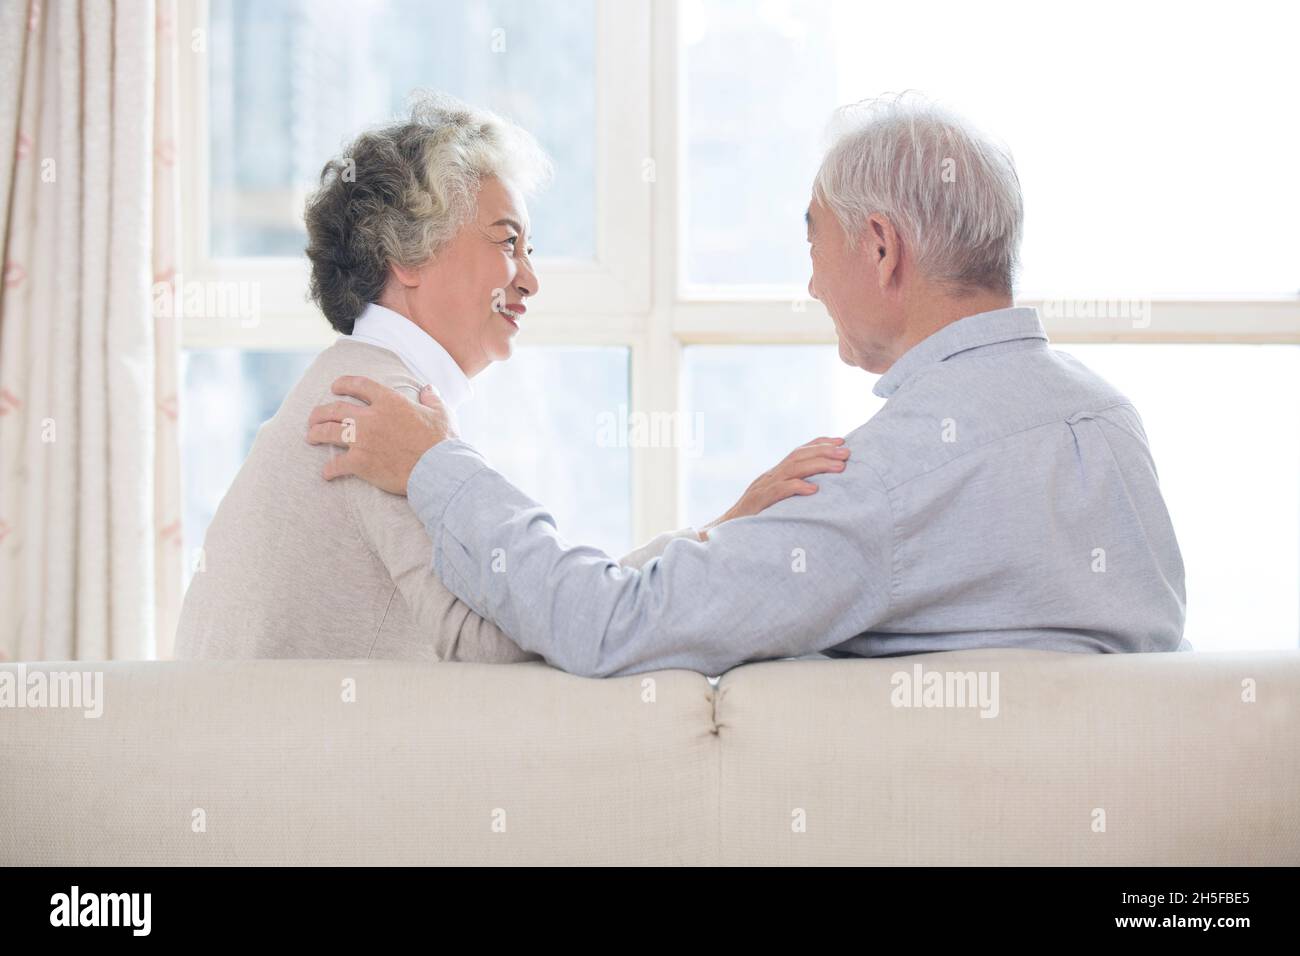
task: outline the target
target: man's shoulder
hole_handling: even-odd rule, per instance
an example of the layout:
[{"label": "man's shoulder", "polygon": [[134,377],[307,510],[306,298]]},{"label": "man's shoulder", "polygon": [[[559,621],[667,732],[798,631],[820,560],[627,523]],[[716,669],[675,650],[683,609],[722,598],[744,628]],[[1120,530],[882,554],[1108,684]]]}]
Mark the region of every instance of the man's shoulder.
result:
[{"label": "man's shoulder", "polygon": [[896,392],[876,415],[846,437],[853,454],[874,462],[883,480],[891,487],[957,458],[1016,435],[1026,435],[1041,427],[1115,409],[1133,408],[1125,394],[1074,357],[1047,347],[937,363]]}]

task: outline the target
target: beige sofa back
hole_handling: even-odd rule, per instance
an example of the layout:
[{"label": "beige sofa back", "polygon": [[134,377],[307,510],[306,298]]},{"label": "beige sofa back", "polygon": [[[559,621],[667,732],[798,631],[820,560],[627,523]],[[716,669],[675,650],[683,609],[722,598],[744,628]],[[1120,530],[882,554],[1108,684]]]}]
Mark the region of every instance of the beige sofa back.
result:
[{"label": "beige sofa back", "polygon": [[[345,661],[39,663],[0,665],[0,685],[31,687],[36,672],[102,674],[102,716],[67,707],[0,706],[0,865],[505,863],[1228,864],[1300,864],[1300,653],[1096,656],[1026,651],[978,651],[871,660],[770,662],[737,668],[713,685],[702,676],[678,670],[600,681],[573,677],[540,664],[502,666]],[[996,686],[996,715],[986,699],[914,696],[906,681],[924,689],[933,674],[951,689]]]}]

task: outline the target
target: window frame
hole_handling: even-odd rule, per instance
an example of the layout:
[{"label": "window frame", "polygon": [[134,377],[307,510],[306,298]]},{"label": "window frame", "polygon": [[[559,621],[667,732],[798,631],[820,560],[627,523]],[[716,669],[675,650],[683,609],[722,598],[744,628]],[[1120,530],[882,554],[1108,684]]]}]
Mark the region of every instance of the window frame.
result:
[{"label": "window frame", "polygon": [[[649,306],[650,265],[640,253],[650,226],[650,188],[614,188],[615,171],[626,170],[628,180],[639,184],[642,159],[650,155],[649,89],[636,78],[649,75],[649,0],[627,0],[616,7],[598,1],[595,29],[596,112],[595,251],[593,259],[543,258],[547,295],[531,309],[542,321],[537,326],[567,340],[594,326],[605,328],[612,316],[625,337],[634,329],[627,320],[645,314]],[[205,53],[183,56],[178,78],[183,102],[193,105],[182,116],[180,152],[184,176],[183,276],[186,282],[258,282],[260,321],[251,325],[233,317],[183,317],[183,343],[187,348],[230,346],[249,349],[321,348],[329,344],[335,335],[305,296],[309,271],[305,257],[219,257],[210,253],[209,126],[209,60]],[[180,5],[181,36],[188,37],[196,30],[209,31],[209,1]]]}]

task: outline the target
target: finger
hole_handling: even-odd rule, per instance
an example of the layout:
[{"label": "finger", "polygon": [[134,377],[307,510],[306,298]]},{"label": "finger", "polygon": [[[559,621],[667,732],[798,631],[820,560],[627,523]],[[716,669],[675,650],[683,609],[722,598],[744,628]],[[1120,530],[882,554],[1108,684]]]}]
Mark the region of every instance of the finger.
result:
[{"label": "finger", "polygon": [[845,459],[849,457],[850,451],[846,446],[818,445],[802,446],[789,454],[778,467],[779,468],[794,463],[815,458],[828,458]]},{"label": "finger", "polygon": [[800,447],[807,447],[820,444],[831,444],[840,445],[844,444],[845,439],[841,437],[818,437]]},{"label": "finger", "polygon": [[360,411],[364,406],[346,402],[334,402],[316,406],[309,417],[309,426],[329,422],[342,422],[346,419],[355,419]]},{"label": "finger", "polygon": [[755,513],[765,510],[774,504],[789,497],[797,495],[807,495],[815,493],[819,488],[816,484],[796,478],[789,478],[777,481],[764,488],[760,506]]},{"label": "finger", "polygon": [[369,404],[373,404],[383,399],[392,391],[364,376],[342,376],[334,381],[331,389],[334,394],[346,395],[363,400]]},{"label": "finger", "polygon": [[822,457],[818,458],[808,459],[793,463],[783,470],[781,475],[782,479],[803,478],[818,474],[844,471],[845,462],[838,459]]},{"label": "finger", "polygon": [[326,444],[347,448],[353,443],[347,440],[344,434],[346,426],[342,423],[332,422],[326,422],[311,426],[307,434],[308,442],[315,445]]},{"label": "finger", "polygon": [[336,478],[357,474],[352,468],[356,462],[355,451],[339,454],[332,456],[322,470],[323,477],[327,480],[332,480]]},{"label": "finger", "polygon": [[423,387],[419,394],[419,402],[427,407],[434,408],[444,407],[442,401],[441,395],[434,385],[428,384]]}]

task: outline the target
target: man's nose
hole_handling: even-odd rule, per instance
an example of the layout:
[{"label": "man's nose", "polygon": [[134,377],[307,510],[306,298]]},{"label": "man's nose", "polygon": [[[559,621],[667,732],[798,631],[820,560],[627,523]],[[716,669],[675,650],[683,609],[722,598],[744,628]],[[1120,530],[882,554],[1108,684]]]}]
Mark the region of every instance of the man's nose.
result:
[{"label": "man's nose", "polygon": [[816,301],[818,298],[814,285],[814,277],[810,277],[808,285],[808,290],[809,296]]}]

